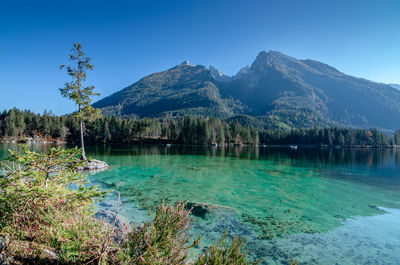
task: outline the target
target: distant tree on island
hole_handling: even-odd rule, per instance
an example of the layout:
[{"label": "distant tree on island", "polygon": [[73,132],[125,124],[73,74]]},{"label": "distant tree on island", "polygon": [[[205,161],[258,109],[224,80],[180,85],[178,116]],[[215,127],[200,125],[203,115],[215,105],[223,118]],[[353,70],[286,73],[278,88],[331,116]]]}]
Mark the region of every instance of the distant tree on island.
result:
[{"label": "distant tree on island", "polygon": [[85,54],[80,43],[74,43],[69,56],[69,59],[75,63],[75,66],[60,65],[60,69],[66,69],[68,75],[72,77],[72,81],[65,83],[64,88],[59,89],[63,96],[74,101],[78,107],[78,112],[73,114],[78,118],[80,126],[80,138],[82,154],[82,159],[85,160],[86,158],[84,144],[84,121],[94,119],[99,115],[99,111],[91,106],[92,96],[101,95],[94,92],[94,86],[90,86],[84,87],[82,83],[86,81],[86,74],[87,70],[93,70],[93,66],[90,62],[91,58],[85,56]]}]

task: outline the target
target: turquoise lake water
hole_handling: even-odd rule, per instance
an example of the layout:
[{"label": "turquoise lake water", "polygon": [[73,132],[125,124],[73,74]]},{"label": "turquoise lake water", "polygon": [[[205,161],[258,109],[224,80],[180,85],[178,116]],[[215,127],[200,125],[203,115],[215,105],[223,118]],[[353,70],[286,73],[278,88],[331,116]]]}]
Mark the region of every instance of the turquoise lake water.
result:
[{"label": "turquoise lake water", "polygon": [[[100,146],[88,148],[87,151],[92,157],[106,161],[112,167],[108,170],[90,175],[90,180],[105,188],[119,191],[128,217],[137,224],[149,219],[148,208],[154,209],[164,201],[170,203],[181,201],[211,205],[211,211],[194,216],[193,235],[202,234],[202,241],[197,251],[201,252],[225,231],[247,238],[247,248],[251,259],[263,258],[263,264],[290,264],[290,260],[296,260],[298,264],[400,264],[400,150],[351,149],[300,149],[296,151],[282,148],[238,148],[192,147],[161,147],[157,146],[123,147]],[[113,209],[115,202],[115,194],[98,206]],[[4,158],[8,146],[0,145],[0,157]]]}]

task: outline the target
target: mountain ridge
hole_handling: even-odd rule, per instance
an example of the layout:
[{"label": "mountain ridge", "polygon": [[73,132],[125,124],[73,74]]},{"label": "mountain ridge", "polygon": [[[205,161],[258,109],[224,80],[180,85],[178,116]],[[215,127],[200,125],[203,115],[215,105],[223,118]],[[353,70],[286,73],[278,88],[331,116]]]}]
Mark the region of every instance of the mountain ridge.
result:
[{"label": "mountain ridge", "polygon": [[395,124],[400,124],[400,92],[390,86],[347,75],[333,67],[321,62],[310,59],[300,60],[276,51],[261,51],[251,65],[242,68],[233,76],[225,75],[213,66],[191,65],[187,61],[169,69],[146,76],[135,83],[97,102],[93,106],[101,109],[105,115],[114,115],[126,117],[135,117],[172,118],[186,115],[199,116],[210,116],[233,119],[237,116],[243,118],[263,120],[264,128],[307,128],[317,126],[333,126],[376,127],[391,130],[397,129]]},{"label": "mountain ridge", "polygon": [[390,86],[398,90],[400,90],[400,84],[387,84]]}]

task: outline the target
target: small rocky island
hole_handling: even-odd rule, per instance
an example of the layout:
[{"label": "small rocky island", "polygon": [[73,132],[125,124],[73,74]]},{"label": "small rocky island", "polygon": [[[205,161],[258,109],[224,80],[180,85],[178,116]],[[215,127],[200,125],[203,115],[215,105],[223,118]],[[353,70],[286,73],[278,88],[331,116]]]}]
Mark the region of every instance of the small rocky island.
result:
[{"label": "small rocky island", "polygon": [[100,171],[109,168],[109,165],[105,162],[100,160],[94,159],[89,159],[88,161],[83,164],[83,166],[77,168],[78,170],[83,171]]}]

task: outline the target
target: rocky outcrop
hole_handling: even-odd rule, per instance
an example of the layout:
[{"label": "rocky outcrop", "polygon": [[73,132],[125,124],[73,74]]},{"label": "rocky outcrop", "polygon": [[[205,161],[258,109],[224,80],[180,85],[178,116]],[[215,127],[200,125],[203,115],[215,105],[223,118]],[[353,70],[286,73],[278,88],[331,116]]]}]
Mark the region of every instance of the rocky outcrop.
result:
[{"label": "rocky outcrop", "polygon": [[[13,264],[17,265],[22,264],[60,264],[60,259],[57,254],[55,249],[49,246],[31,241],[25,240],[13,240],[11,244],[6,237],[0,235],[0,265],[6,265]],[[9,256],[5,256],[4,250],[7,245],[7,253]]]},{"label": "rocky outcrop", "polygon": [[106,162],[94,159],[91,159],[86,162],[85,162],[83,166],[77,168],[78,170],[83,171],[101,171],[107,169],[109,166]]}]

